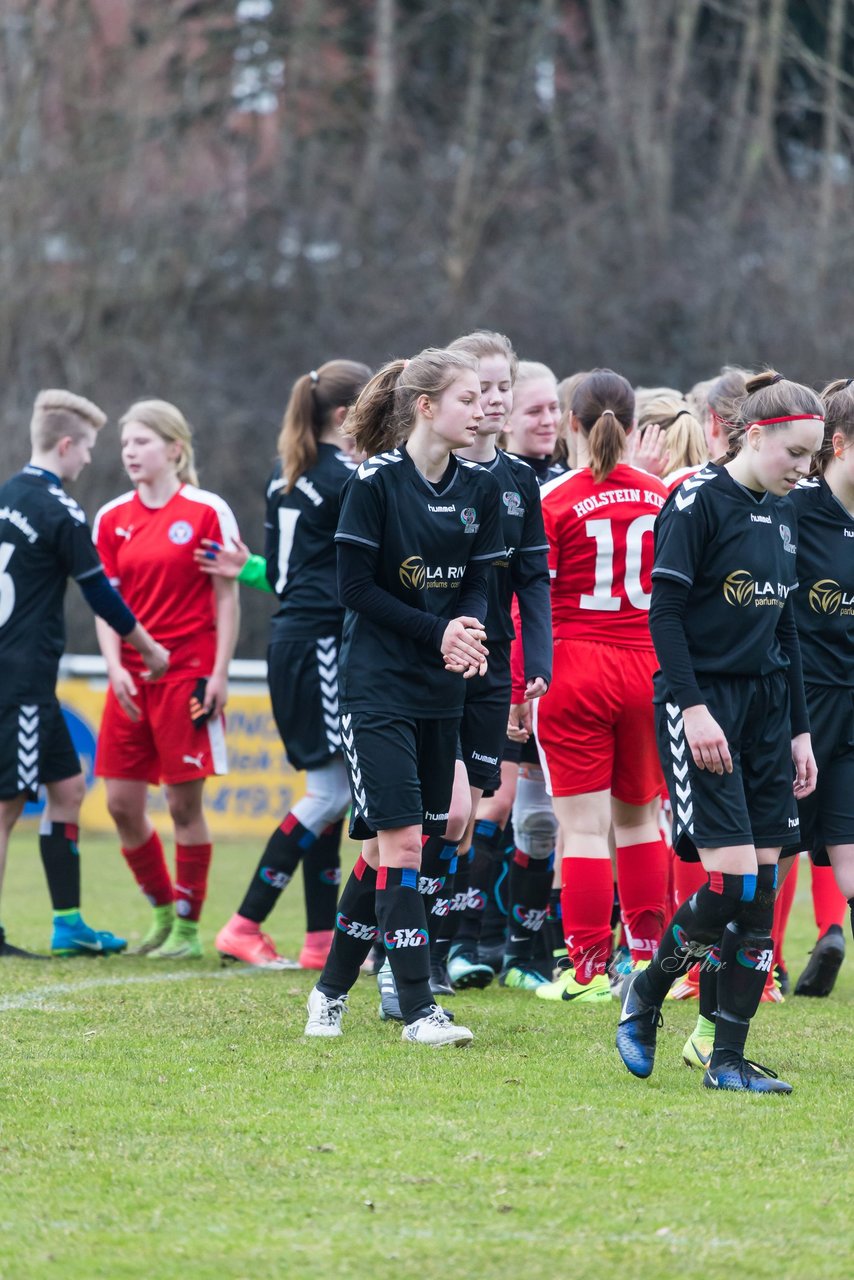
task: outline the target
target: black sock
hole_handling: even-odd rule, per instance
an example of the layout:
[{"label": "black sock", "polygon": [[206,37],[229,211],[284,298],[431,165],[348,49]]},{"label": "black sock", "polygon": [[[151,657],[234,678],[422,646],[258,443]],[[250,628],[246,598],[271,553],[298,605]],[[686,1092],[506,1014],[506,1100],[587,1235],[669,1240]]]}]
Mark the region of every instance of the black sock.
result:
[{"label": "black sock", "polygon": [[850,916],[850,921],[852,933],[852,936],[854,936],[854,897],[847,899],[849,908]]},{"label": "black sock", "polygon": [[335,927],[338,896],[341,879],[340,860],[340,848],[343,826],[343,819],[326,827],[312,844],[303,853],[302,864],[307,932],[332,931]]},{"label": "black sock", "polygon": [[743,1054],[750,1021],[758,1008],[768,975],[773,966],[773,942],[771,937],[777,876],[777,868],[773,865],[760,865],[757,872],[755,894],[752,900],[742,905],[738,913],[723,932],[720,954],[721,961],[718,978],[718,1010],[715,1035],[715,1050]]},{"label": "black sock", "polygon": [[376,906],[377,921],[394,978],[404,1022],[409,1023],[428,1014],[435,1002],[429,983],[429,943],[423,899],[418,890],[418,872],[413,869],[381,867],[377,875]]},{"label": "black sock", "polygon": [[303,855],[316,842],[317,837],[300,823],[293,813],[289,813],[271,835],[243,901],[238,909],[238,915],[260,924],[265,921],[275,906],[282,891],[290,881]]},{"label": "black sock", "polygon": [[475,822],[471,849],[468,856],[468,873],[467,896],[460,916],[455,943],[465,949],[475,949],[481,935],[483,919],[487,904],[494,861],[499,858],[502,849],[503,837],[502,829],[495,823],[481,820]]},{"label": "black sock", "polygon": [[699,994],[699,1014],[711,1022],[715,1020],[718,1007],[718,975],[720,967],[720,945],[714,945],[709,949],[708,953],[700,963]]},{"label": "black sock", "polygon": [[450,911],[450,896],[456,871],[458,842],[450,841],[444,836],[431,835],[422,838],[422,856],[418,882],[418,888],[423,898],[430,941],[431,953],[435,953],[435,944],[439,939],[443,923]]},{"label": "black sock", "polygon": [[505,827],[499,847],[492,857],[489,876],[486,903],[481,922],[481,944],[485,947],[500,949],[506,944],[508,923],[509,885],[510,865],[515,848],[512,831],[509,838]]},{"label": "black sock", "polygon": [[532,964],[535,944],[546,919],[553,878],[553,857],[546,859],[532,859],[517,848],[510,863],[508,897],[508,934],[504,962],[504,966]]},{"label": "black sock", "polygon": [[334,998],[348,992],[358,979],[360,969],[379,933],[376,914],[376,889],[377,873],[360,855],[343,889],[339,903],[332,945],[317,986],[327,996]]},{"label": "black sock", "polygon": [[54,912],[79,910],[81,898],[80,883],[80,863],[78,845],[79,829],[76,824],[61,822],[45,823],[39,834],[40,852]]},{"label": "black sock", "polygon": [[674,981],[694,963],[705,959],[710,947],[718,942],[725,927],[738,911],[744,890],[745,876],[714,873],[708,884],[700,887],[695,894],[680,906],[665,929],[660,944],[650,965],[636,980],[635,988],[644,1000],[657,1005],[662,1003]]}]

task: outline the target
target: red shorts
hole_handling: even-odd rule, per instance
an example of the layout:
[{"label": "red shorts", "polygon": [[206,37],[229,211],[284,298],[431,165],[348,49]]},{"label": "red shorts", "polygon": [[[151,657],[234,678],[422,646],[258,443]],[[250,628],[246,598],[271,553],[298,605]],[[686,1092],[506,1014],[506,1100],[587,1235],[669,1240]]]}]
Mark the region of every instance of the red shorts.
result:
[{"label": "red shorts", "polygon": [[663,782],[654,723],[652,677],[658,665],[654,651],[579,640],[556,639],[554,645],[554,675],[547,694],[534,703],[534,726],[549,793],[556,797],[582,795],[607,789],[620,802],[643,806],[661,793]]},{"label": "red shorts", "polygon": [[155,785],[159,783],[175,784],[226,773],[227,763],[223,717],[219,716],[196,728],[190,719],[189,701],[199,677],[193,675],[185,681],[167,684],[136,681],[137,693],[134,699],[142,712],[139,722],[132,722],[121,707],[112,690],[108,690],[105,708],[98,736],[94,773],[100,777],[142,781]]}]

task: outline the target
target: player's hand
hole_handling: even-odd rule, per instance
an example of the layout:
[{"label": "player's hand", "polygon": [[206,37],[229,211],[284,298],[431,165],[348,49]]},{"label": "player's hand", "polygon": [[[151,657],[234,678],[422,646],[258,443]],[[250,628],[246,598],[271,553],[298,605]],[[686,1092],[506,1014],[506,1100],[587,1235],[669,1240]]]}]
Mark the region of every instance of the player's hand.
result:
[{"label": "player's hand", "polygon": [[228,681],[227,676],[214,673],[208,678],[206,692],[203,707],[205,712],[213,718],[224,711],[228,698]]},{"label": "player's hand", "polygon": [[529,700],[520,704],[511,705],[508,719],[507,736],[511,741],[523,743],[528,741],[533,731],[533,711]]},{"label": "player's hand", "polygon": [[697,767],[720,775],[733,772],[732,758],[725,734],[704,704],[698,704],[683,711],[684,734]]},{"label": "player's hand", "polygon": [[660,478],[667,473],[670,463],[670,454],[666,444],[666,438],[660,425],[654,423],[649,425],[637,437],[632,456],[631,464]]},{"label": "player's hand", "polygon": [[486,634],[479,619],[467,617],[460,617],[452,620],[446,627],[441,644],[441,652],[445,661],[446,669],[463,674],[465,678],[485,674],[488,651],[483,642],[486,638]]},{"label": "player's hand", "polygon": [[815,790],[817,779],[817,767],[811,744],[811,735],[807,732],[794,737],[791,743],[792,757],[796,774],[793,787],[795,798],[800,799],[805,798]]},{"label": "player's hand", "polygon": [[152,638],[150,645],[146,652],[140,654],[147,670],[143,678],[153,682],[161,678],[167,671],[171,654],[167,649]]},{"label": "player's hand", "polygon": [[548,689],[548,682],[542,677],[537,677],[527,682],[524,697],[526,703],[544,696]]},{"label": "player's hand", "polygon": [[124,667],[118,667],[110,676],[110,684],[114,694],[122,709],[131,721],[135,723],[139,721],[141,717],[140,706],[133,700],[138,692],[137,687],[130,672]]},{"label": "player's hand", "polygon": [[227,548],[212,539],[201,539],[201,546],[193,550],[194,561],[202,572],[232,580],[237,578],[250,557],[251,553],[248,547],[238,539],[233,547]]}]

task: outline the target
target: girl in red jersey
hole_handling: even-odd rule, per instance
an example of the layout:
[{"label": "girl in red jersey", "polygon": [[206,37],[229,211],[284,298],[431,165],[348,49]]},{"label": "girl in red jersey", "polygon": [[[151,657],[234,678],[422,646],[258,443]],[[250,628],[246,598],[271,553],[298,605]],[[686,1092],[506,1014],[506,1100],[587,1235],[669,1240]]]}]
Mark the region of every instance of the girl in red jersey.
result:
[{"label": "girl in red jersey", "polygon": [[[124,858],[154,910],[154,919],[138,950],[155,959],[195,958],[203,954],[197,930],[213,848],[202,805],[205,778],[227,772],[223,711],[227,698],[227,672],[236,642],[239,619],[237,584],[221,578],[210,580],[199,573],[192,552],[207,538],[229,546],[238,536],[233,514],[222,499],[197,487],[190,428],[180,411],[164,401],[150,400],[133,404],[121,420],[122,461],[135,489],[105,505],[96,517],[93,536],[107,574],[149,630],[172,652],[168,676],[156,686],[143,685],[138,657],[108,628],[98,624],[98,640],[107,665],[110,684],[97,747],[95,773],[106,780],[107,806],[119,832]],[[176,839],[176,875],[174,887],[167,868],[161,842],[146,812],[148,787],[163,782]]]},{"label": "girl in red jersey", "polygon": [[611,948],[612,874],[608,837],[613,822],[619,894],[634,965],[650,961],[661,935],[668,870],[667,853],[656,818],[663,781],[658,758],[652,706],[652,676],[657,665],[648,626],[654,523],[666,495],[660,480],[623,462],[633,421],[635,396],[627,380],[609,370],[594,370],[575,389],[570,420],[578,451],[578,468],[547,484],[542,492],[544,521],[550,545],[555,671],[551,687],[535,708],[535,729],[564,843],[562,909],[564,930],[572,966],[557,977],[565,1001],[605,1001],[611,997],[606,968]]}]

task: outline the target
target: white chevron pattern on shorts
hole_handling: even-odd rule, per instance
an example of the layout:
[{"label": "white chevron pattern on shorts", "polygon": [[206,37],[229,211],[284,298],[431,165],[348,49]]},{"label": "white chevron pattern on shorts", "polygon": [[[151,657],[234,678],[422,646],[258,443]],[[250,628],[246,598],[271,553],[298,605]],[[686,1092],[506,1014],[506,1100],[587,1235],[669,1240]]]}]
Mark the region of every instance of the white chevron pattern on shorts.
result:
[{"label": "white chevron pattern on shorts", "polygon": [[340,720],[341,728],[341,741],[349,772],[354,805],[357,814],[366,818],[368,814],[366,795],[362,782],[362,776],[354,741],[354,736],[352,726],[352,715],[343,713]]},{"label": "white chevron pattern on shorts", "polygon": [[666,706],[668,732],[671,757],[671,768],[674,778],[675,808],[677,835],[683,831],[693,837],[693,799],[686,755],[687,746],[684,734],[684,726],[682,712],[678,705],[667,701]]},{"label": "white chevron pattern on shorts", "polygon": [[316,644],[316,655],[320,684],[324,723],[330,755],[341,750],[341,738],[339,714],[337,677],[338,669],[338,656],[335,637],[319,638]]},{"label": "white chevron pattern on shorts", "polygon": [[38,768],[39,714],[37,705],[20,706],[18,720],[18,786],[21,791],[34,790],[38,783]]}]

